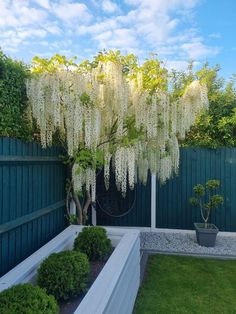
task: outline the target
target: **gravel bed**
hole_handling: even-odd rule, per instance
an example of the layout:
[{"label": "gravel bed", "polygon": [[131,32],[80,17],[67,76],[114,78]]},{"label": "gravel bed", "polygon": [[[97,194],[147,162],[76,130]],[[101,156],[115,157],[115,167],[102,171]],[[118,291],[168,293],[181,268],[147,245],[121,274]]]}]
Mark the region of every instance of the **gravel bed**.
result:
[{"label": "gravel bed", "polygon": [[236,257],[236,236],[227,235],[222,235],[218,234],[216,239],[216,243],[215,247],[209,247],[209,248],[198,245],[196,238],[195,232],[184,233],[182,232],[141,232],[141,249],[151,251],[185,254],[194,255],[220,256],[225,257]]}]

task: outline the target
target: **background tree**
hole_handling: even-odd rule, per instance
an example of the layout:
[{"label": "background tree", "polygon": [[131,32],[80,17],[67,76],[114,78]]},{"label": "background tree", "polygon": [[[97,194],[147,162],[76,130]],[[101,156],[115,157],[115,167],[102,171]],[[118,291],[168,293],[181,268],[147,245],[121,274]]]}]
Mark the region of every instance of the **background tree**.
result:
[{"label": "background tree", "polygon": [[33,133],[27,110],[27,102],[25,82],[30,73],[30,72],[27,66],[21,62],[12,59],[8,57],[0,50],[0,136],[15,137],[30,141],[33,137]]},{"label": "background tree", "polygon": [[[118,52],[111,51],[99,53],[92,62],[86,60],[77,66],[74,59],[68,60],[62,56],[56,55],[50,59],[33,58],[33,69],[34,77],[28,81],[27,88],[28,96],[33,115],[40,130],[41,144],[45,147],[53,143],[53,134],[58,133],[67,152],[66,161],[69,170],[68,197],[71,193],[76,205],[78,222],[85,223],[89,204],[96,200],[96,173],[99,168],[104,167],[104,179],[106,187],[109,188],[110,170],[114,170],[117,188],[124,196],[128,185],[133,188],[137,179],[146,182],[148,169],[158,177],[162,183],[174,172],[178,172],[179,156],[178,137],[183,139],[200,110],[208,105],[206,84],[195,81],[187,86],[180,96],[172,99],[167,92],[168,81],[167,72],[155,56],[145,61],[143,65],[139,66],[137,59],[134,55],[123,56]],[[79,196],[85,191],[88,199],[82,207]]]},{"label": "background tree", "polygon": [[227,82],[219,76],[220,66],[209,67],[207,63],[199,70],[194,73],[192,67],[192,63],[190,63],[187,72],[179,71],[181,72],[173,71],[171,75],[172,89],[172,96],[176,97],[182,94],[185,87],[192,81],[197,79],[206,84],[208,88],[209,110],[198,117],[195,124],[192,127],[186,138],[182,143],[183,146],[201,146],[214,148],[223,146],[234,147],[236,146],[236,99],[235,76],[233,75],[231,79]]}]

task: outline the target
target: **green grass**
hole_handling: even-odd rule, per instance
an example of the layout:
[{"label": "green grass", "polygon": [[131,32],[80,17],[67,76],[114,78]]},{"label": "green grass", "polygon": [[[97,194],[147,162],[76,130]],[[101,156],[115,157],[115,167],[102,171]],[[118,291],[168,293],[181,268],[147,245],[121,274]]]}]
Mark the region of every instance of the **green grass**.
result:
[{"label": "green grass", "polygon": [[221,260],[174,256],[157,255],[149,257],[145,278],[139,291],[133,314],[186,314],[184,313],[193,314],[236,314],[236,261],[230,260]]}]

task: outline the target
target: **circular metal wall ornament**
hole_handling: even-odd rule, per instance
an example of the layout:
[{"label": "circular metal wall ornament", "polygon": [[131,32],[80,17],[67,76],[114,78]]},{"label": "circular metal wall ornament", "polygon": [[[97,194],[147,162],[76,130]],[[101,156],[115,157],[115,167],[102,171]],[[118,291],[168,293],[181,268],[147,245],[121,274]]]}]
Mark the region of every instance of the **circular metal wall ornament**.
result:
[{"label": "circular metal wall ornament", "polygon": [[136,189],[131,190],[127,185],[127,192],[125,197],[122,196],[121,192],[117,190],[114,173],[111,173],[110,178],[110,183],[109,188],[110,189],[106,190],[103,177],[103,171],[101,171],[97,178],[97,188],[96,186],[97,195],[96,199],[97,205],[97,210],[102,212],[108,216],[117,218],[122,217],[127,215],[131,212],[135,205],[136,197]]}]

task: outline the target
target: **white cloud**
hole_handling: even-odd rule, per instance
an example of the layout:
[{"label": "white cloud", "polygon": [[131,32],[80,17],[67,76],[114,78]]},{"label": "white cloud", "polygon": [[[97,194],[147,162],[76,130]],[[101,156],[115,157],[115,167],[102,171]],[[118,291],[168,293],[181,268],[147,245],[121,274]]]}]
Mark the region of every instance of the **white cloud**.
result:
[{"label": "white cloud", "polygon": [[113,35],[112,31],[107,31],[103,32],[95,36],[94,39],[95,39],[100,42],[104,42],[110,40],[112,37],[112,33]]},{"label": "white cloud", "polygon": [[15,30],[9,30],[1,33],[0,38],[1,42],[1,46],[4,50],[9,51],[13,50],[12,51],[16,50],[20,47],[18,46],[26,45],[30,43],[27,39],[37,38],[42,39],[46,37],[47,33],[46,31],[42,29],[28,28],[19,28]]},{"label": "white cloud", "polygon": [[18,31],[17,29],[15,36],[21,39],[25,39],[31,37],[35,37],[44,38],[46,36],[47,32],[45,30],[41,29],[19,29]]},{"label": "white cloud", "polygon": [[[156,48],[168,41],[174,41],[173,38],[180,35],[172,34],[176,31],[177,27],[181,21],[176,16],[172,17],[169,11],[174,9],[176,10],[181,8],[186,9],[192,7],[197,0],[186,1],[178,0],[162,1],[164,0],[150,1],[145,0],[141,1],[132,1],[132,4],[137,6],[125,15],[120,15],[112,19],[104,18],[100,23],[96,23],[86,27],[82,26],[79,30],[79,33],[90,33],[91,35],[108,31],[123,28],[132,30],[135,34],[136,39],[135,44],[138,40],[140,44],[144,42],[148,47],[149,50]],[[102,36],[95,36],[93,38],[97,41],[99,46],[100,46],[104,43],[99,41]]]},{"label": "white cloud", "polygon": [[45,9],[50,10],[51,7],[50,2],[49,0],[34,0],[38,5]]},{"label": "white cloud", "polygon": [[95,35],[111,30],[119,28],[119,24],[117,21],[117,19],[113,18],[115,19],[105,19],[105,20],[101,22],[88,25],[81,25],[79,26],[77,31],[79,35],[84,35],[88,34],[91,35]]},{"label": "white cloud", "polygon": [[102,8],[104,12],[109,13],[113,13],[117,11],[119,11],[119,7],[118,6],[115,2],[109,0],[106,0],[102,1]]},{"label": "white cloud", "polygon": [[53,35],[60,35],[62,33],[62,29],[55,23],[47,22],[49,23],[45,23],[43,27],[47,32]]},{"label": "white cloud", "polygon": [[127,4],[135,6],[139,5],[140,8],[148,8],[155,11],[162,12],[166,12],[172,10],[172,11],[176,11],[176,9],[180,10],[187,9],[191,9],[195,7],[195,5],[200,1],[198,0],[167,0],[124,0]]},{"label": "white cloud", "polygon": [[15,27],[30,26],[43,21],[47,18],[47,14],[44,10],[38,9],[31,7],[28,1],[15,0],[11,2],[9,1],[4,1],[0,2],[0,28],[4,28],[8,27],[13,28]]},{"label": "white cloud", "polygon": [[198,59],[206,58],[210,56],[215,55],[218,53],[219,49],[216,47],[209,47],[205,45],[200,41],[196,41],[196,42],[185,43],[180,46],[181,48],[186,54],[189,59],[197,60]]},{"label": "white cloud", "polygon": [[178,55],[179,53],[179,45],[177,44],[173,45],[167,45],[159,46],[157,51],[159,56],[163,57],[168,56]]},{"label": "white cloud", "polygon": [[[194,13],[197,5],[201,0],[126,0],[122,1],[108,0],[91,1],[73,0],[0,0],[0,39],[3,49],[13,51],[30,43],[38,46],[35,50],[40,51],[40,44],[43,54],[47,45],[49,51],[76,51],[75,55],[78,51],[89,49],[95,53],[99,49],[118,49],[125,53],[135,53],[143,58],[149,52],[157,52],[160,59],[166,60],[167,67],[172,66],[179,68],[184,67],[188,59],[200,60],[218,54],[219,48],[206,45],[204,38],[200,37],[194,17]],[[208,39],[218,38],[219,34],[214,34],[207,35]]]},{"label": "white cloud", "polygon": [[59,3],[54,3],[52,7],[53,13],[60,19],[67,23],[74,23],[75,21],[79,23],[83,22],[87,22],[91,20],[92,15],[90,14],[86,5],[82,3],[79,3],[62,1]]},{"label": "white cloud", "polygon": [[47,35],[52,36],[58,36],[65,34],[64,29],[66,24],[66,37],[73,33],[73,29],[74,25],[78,25],[80,23],[86,23],[90,20],[91,16],[86,5],[78,2],[59,0],[60,1],[40,0],[0,0],[0,35],[1,47],[5,50],[16,49],[17,46],[22,46],[28,44],[28,38],[32,41],[33,39],[37,39],[37,45],[40,45],[40,39],[47,37]]},{"label": "white cloud", "polygon": [[[85,26],[81,26],[78,30],[78,34],[90,35],[99,48],[114,48],[122,50],[127,49],[129,53],[133,49],[139,49],[144,52],[156,51],[160,57],[164,59],[168,56],[168,61],[172,56],[173,59],[180,58],[179,62],[173,60],[173,64],[184,67],[186,60],[204,58],[217,54],[219,50],[215,47],[208,47],[204,42],[203,38],[199,37],[197,29],[192,27],[195,23],[192,19],[194,16],[193,11],[200,0],[125,0],[125,3],[132,6],[131,10],[124,14],[111,18],[104,17],[101,21]],[[181,24],[181,31],[177,30]]]},{"label": "white cloud", "polygon": [[129,5],[137,5],[141,3],[141,0],[125,0],[125,3]]},{"label": "white cloud", "polygon": [[136,47],[138,44],[134,31],[130,29],[120,28],[121,29],[116,29],[113,31],[107,31],[100,34],[94,37],[94,39],[98,41],[100,49],[124,49],[127,47]]}]

